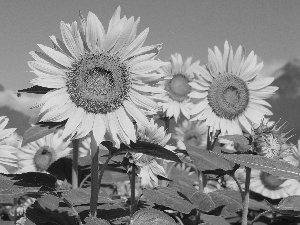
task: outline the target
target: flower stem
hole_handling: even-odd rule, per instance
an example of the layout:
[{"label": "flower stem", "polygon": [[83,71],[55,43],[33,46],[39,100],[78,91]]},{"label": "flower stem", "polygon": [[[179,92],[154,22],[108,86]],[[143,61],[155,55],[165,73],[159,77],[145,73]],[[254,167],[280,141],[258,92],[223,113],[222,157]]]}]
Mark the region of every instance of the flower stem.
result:
[{"label": "flower stem", "polygon": [[73,149],[73,153],[72,168],[72,188],[74,189],[78,188],[78,161],[79,145],[79,139],[74,139],[76,140],[72,140]]},{"label": "flower stem", "polygon": [[240,184],[234,175],[235,174],[229,174],[234,180],[236,183],[238,187],[241,194],[242,200],[243,202],[244,200],[244,193]]},{"label": "flower stem", "polygon": [[131,216],[132,217],[136,209],[135,192],[135,182],[136,168],[134,164],[132,164],[131,171],[131,181],[130,179],[131,187],[131,208],[130,212]]},{"label": "flower stem", "polygon": [[97,217],[97,210],[98,192],[98,161],[99,151],[99,147],[98,147],[96,152],[92,159],[91,172],[91,190],[90,209],[90,216],[93,217]]},{"label": "flower stem", "polygon": [[107,166],[110,160],[114,155],[110,153],[109,152],[108,158],[106,160],[99,173],[98,182],[98,194],[99,192],[101,187],[101,183],[102,179],[105,169]]},{"label": "flower stem", "polygon": [[250,225],[252,225],[256,222],[254,221],[257,221],[262,215],[267,214],[272,212],[272,209],[265,211],[257,215],[250,223]]},{"label": "flower stem", "polygon": [[248,221],[247,215],[248,217],[249,200],[249,194],[250,180],[251,172],[251,168],[247,167],[245,167],[246,171],[246,176],[245,187],[245,191],[243,205],[242,223],[242,225],[247,225]]}]

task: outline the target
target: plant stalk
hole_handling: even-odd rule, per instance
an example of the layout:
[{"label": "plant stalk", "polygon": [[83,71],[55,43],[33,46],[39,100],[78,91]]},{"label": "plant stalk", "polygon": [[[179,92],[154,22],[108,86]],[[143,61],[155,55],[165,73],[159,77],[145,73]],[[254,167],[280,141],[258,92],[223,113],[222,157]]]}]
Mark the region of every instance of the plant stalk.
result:
[{"label": "plant stalk", "polygon": [[91,190],[90,209],[90,216],[93,217],[97,217],[97,210],[98,192],[98,163],[99,151],[99,147],[98,147],[96,152],[92,159],[91,172]]},{"label": "plant stalk", "polygon": [[79,139],[74,139],[76,140],[72,140],[73,149],[73,153],[72,168],[72,189],[74,189],[78,188],[78,163],[79,147]]},{"label": "plant stalk", "polygon": [[242,225],[246,225],[248,224],[248,220],[247,215],[248,217],[249,200],[249,196],[250,180],[251,172],[251,168],[247,167],[245,167],[246,171],[246,175],[245,188],[244,198],[243,205],[242,222]]},{"label": "plant stalk", "polygon": [[136,209],[135,192],[135,182],[136,168],[134,164],[132,164],[131,171],[131,181],[130,179],[131,185],[131,211],[130,209],[131,219]]}]

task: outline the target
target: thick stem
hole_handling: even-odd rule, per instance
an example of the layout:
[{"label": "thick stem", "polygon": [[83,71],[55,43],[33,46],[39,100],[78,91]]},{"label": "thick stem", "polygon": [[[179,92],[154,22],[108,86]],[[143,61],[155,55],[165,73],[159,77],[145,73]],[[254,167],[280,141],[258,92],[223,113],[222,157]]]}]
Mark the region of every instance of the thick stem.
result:
[{"label": "thick stem", "polygon": [[107,166],[110,160],[114,155],[110,153],[104,164],[101,169],[99,173],[98,182],[98,194],[99,192],[101,187],[101,183],[102,179],[105,169]]},{"label": "thick stem", "polygon": [[97,217],[97,210],[98,192],[98,161],[99,151],[99,147],[98,147],[96,152],[92,159],[91,172],[91,190],[90,209],[90,216],[93,217]]},{"label": "thick stem", "polygon": [[73,149],[73,153],[72,168],[72,188],[74,189],[78,188],[78,161],[79,145],[79,139],[74,139],[76,140],[72,140]]},{"label": "thick stem", "polygon": [[245,187],[245,191],[243,205],[242,223],[242,225],[247,225],[248,221],[247,215],[248,217],[249,200],[249,194],[250,180],[251,172],[251,168],[247,167],[245,167],[246,171],[246,176]]},{"label": "thick stem", "polygon": [[135,181],[136,169],[135,165],[132,164],[131,171],[131,181],[130,179],[131,187],[131,208],[130,212],[131,216],[132,217],[136,210],[136,206],[135,193]]}]

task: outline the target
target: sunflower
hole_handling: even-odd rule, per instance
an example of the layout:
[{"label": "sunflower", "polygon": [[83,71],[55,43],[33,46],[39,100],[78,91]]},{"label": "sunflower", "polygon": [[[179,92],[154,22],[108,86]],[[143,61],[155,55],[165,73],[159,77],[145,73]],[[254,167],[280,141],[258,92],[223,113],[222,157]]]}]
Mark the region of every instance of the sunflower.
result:
[{"label": "sunflower", "polygon": [[52,163],[59,159],[68,155],[73,149],[69,147],[70,141],[63,140],[62,135],[63,131],[60,129],[55,132],[45,136],[35,141],[31,142],[20,148],[18,152],[14,154],[18,157],[18,169],[17,173],[36,172],[43,172],[47,170]]},{"label": "sunflower", "polygon": [[121,142],[128,143],[136,140],[135,130],[132,120],[147,127],[150,123],[144,113],[155,113],[160,107],[149,97],[154,91],[162,92],[158,88],[150,86],[145,83],[148,78],[152,81],[161,77],[160,74],[148,74],[166,63],[154,59],[161,48],[160,44],[142,47],[148,34],[148,27],[136,37],[137,26],[139,22],[139,18],[135,21],[133,17],[128,18],[120,18],[120,7],[118,7],[110,20],[107,32],[95,14],[89,12],[86,20],[81,17],[81,25],[79,30],[76,22],[69,24],[62,21],[60,25],[62,41],[54,36],[50,36],[55,49],[42,45],[38,45],[43,52],[30,52],[35,60],[28,63],[30,68],[39,77],[32,79],[30,83],[50,89],[34,107],[42,106],[39,116],[39,122],[55,122],[66,123],[61,137],[75,139],[84,137],[91,132],[99,146],[107,130],[110,135],[117,145]]},{"label": "sunflower", "polygon": [[181,112],[185,118],[190,119],[190,111],[193,107],[193,103],[191,101],[191,87],[189,83],[193,81],[195,73],[199,73],[198,69],[200,66],[200,61],[197,61],[191,64],[193,58],[187,58],[184,63],[182,57],[179,53],[176,53],[170,57],[170,62],[166,65],[161,67],[158,71],[159,74],[162,74],[164,79],[158,83],[160,87],[166,91],[155,96],[158,99],[162,101],[159,104],[163,106],[163,111],[169,119],[174,116],[176,123],[178,119]]},{"label": "sunflower", "polygon": [[257,57],[253,51],[246,58],[243,47],[239,46],[235,54],[226,40],[224,47],[224,55],[216,46],[214,52],[209,48],[208,63],[205,67],[200,69],[200,73],[197,77],[191,84],[193,88],[191,95],[197,102],[196,106],[192,109],[191,113],[196,116],[192,120],[205,120],[211,131],[220,130],[222,134],[242,134],[243,130],[251,134],[253,127],[253,123],[260,123],[264,115],[272,115],[272,112],[265,106],[271,106],[264,99],[269,98],[279,88],[267,85],[272,83],[274,78],[270,77],[266,78],[256,78],[263,66],[262,62],[257,65]]},{"label": "sunflower", "polygon": [[200,148],[206,148],[207,140],[207,129],[208,129],[205,123],[201,121],[194,121],[184,120],[180,126],[176,127],[175,128],[175,134],[174,132],[173,137],[177,142],[177,147],[180,149],[186,149],[185,144],[183,143],[187,143],[190,145]]},{"label": "sunflower", "polygon": [[13,170],[13,169],[9,167],[17,167],[17,166],[16,162],[17,158],[13,153],[17,152],[17,148],[19,145],[18,136],[15,132],[16,128],[12,128],[6,129],[5,128],[9,121],[9,119],[5,116],[1,116],[0,119],[0,173],[4,173],[6,174],[10,172],[7,170]]},{"label": "sunflower", "polygon": [[[158,182],[157,176],[166,177],[165,171],[162,165],[158,161],[155,157],[141,153],[132,153],[132,161],[139,169],[138,174],[141,179],[141,184],[143,187],[148,186],[152,187],[157,186]],[[171,138],[171,134],[166,134],[166,133],[163,127],[159,127],[151,118],[149,127],[145,127],[138,124],[137,135],[139,140],[157,144],[167,148],[166,144],[169,140]]]},{"label": "sunflower", "polygon": [[290,191],[289,191],[291,184],[291,179],[285,180],[287,179],[280,179],[277,177],[272,175],[265,172],[254,169],[251,170],[250,186],[250,190],[257,193],[269,198],[274,199],[284,198],[290,195]]}]

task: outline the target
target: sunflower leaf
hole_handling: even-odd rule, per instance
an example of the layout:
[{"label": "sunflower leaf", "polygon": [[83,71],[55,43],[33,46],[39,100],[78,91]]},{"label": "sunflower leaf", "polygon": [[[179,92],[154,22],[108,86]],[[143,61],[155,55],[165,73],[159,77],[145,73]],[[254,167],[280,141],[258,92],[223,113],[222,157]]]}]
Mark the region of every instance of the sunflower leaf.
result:
[{"label": "sunflower leaf", "polygon": [[237,151],[240,152],[246,152],[252,147],[249,145],[249,141],[245,136],[241,135],[226,135],[218,137],[224,139],[235,142],[234,143],[234,146]]},{"label": "sunflower leaf", "polygon": [[214,170],[220,169],[225,171],[233,169],[232,168],[230,164],[227,160],[221,158],[216,155],[211,153],[211,151],[203,150],[204,149],[199,149],[186,143],[185,142],[187,152],[193,161],[193,162],[199,171]]},{"label": "sunflower leaf", "polygon": [[192,186],[182,181],[176,181],[171,183],[169,187],[175,190],[183,195],[193,203],[196,208],[202,211],[208,212],[219,209],[221,216],[229,216],[234,214],[242,208],[242,201],[241,194],[238,192],[230,189],[220,190],[208,193],[204,193],[201,191],[197,190]]},{"label": "sunflower leaf", "polygon": [[32,87],[20,90],[18,90],[18,93],[22,93],[23,92],[28,93],[41,94],[45,94],[50,91],[55,89],[53,88],[48,88],[36,85],[32,86]]},{"label": "sunflower leaf", "polygon": [[89,225],[110,225],[110,223],[106,220],[99,218],[87,217],[85,220],[86,223],[84,224]]},{"label": "sunflower leaf", "polygon": [[61,123],[50,124],[47,126],[48,124],[42,123],[38,123],[38,124],[26,130],[23,137],[22,146],[24,146],[29,143],[37,140],[45,136],[54,132],[61,126],[63,126],[63,124]]},{"label": "sunflower leaf", "polygon": [[281,200],[277,207],[277,209],[282,210],[289,210],[298,211],[300,215],[300,196],[289,196]]},{"label": "sunflower leaf", "polygon": [[160,145],[148,142],[140,141],[135,142],[137,143],[132,142],[130,143],[130,147],[128,147],[124,149],[121,150],[124,151],[136,153],[141,153],[164,159],[169,160],[176,162],[181,162],[181,161],[177,155],[173,152],[164,148],[165,147],[160,146]]},{"label": "sunflower leaf", "polygon": [[191,210],[195,208],[195,206],[188,200],[178,194],[178,192],[170,188],[164,187],[157,187],[159,188],[151,189],[147,189],[143,190],[143,194],[150,202],[167,207],[180,212],[188,214]]},{"label": "sunflower leaf", "polygon": [[275,176],[283,177],[287,179],[295,179],[299,180],[300,178],[300,169],[284,161],[268,158],[262,156],[249,154],[232,154],[212,153],[228,160],[236,163],[250,168],[257,169]]},{"label": "sunflower leaf", "polygon": [[142,209],[134,213],[133,217],[130,224],[133,225],[162,225],[160,224],[169,225],[176,225],[175,221],[168,215],[159,210],[148,208],[150,209]]}]

